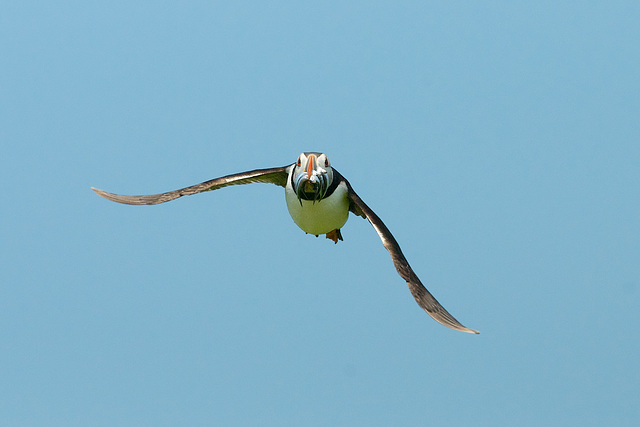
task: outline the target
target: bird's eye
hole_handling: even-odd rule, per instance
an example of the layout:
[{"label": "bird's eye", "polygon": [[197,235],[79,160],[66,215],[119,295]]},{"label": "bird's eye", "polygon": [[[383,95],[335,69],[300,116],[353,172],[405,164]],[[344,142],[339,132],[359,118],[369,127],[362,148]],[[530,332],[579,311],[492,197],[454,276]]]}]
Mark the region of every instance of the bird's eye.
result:
[{"label": "bird's eye", "polygon": [[301,158],[299,157],[296,164],[298,165],[296,166],[301,166]]},{"label": "bird's eye", "polygon": [[328,158],[325,158],[324,166],[327,167],[329,166],[329,163]]}]

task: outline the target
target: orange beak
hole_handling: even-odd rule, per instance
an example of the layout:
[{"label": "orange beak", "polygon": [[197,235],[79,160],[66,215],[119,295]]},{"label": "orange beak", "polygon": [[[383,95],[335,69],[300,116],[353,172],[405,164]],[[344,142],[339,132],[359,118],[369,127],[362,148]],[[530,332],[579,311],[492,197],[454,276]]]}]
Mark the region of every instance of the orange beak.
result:
[{"label": "orange beak", "polygon": [[312,174],[312,172],[314,169],[313,165],[315,161],[315,157],[314,155],[310,155],[308,159],[307,168],[307,172],[309,180],[310,179]]}]

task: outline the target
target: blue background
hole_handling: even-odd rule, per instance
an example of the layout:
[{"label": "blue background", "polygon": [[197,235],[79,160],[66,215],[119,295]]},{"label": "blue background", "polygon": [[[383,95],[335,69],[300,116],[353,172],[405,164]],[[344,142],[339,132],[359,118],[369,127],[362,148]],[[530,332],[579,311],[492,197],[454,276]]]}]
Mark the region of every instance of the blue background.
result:
[{"label": "blue background", "polygon": [[[314,2],[4,1],[0,15],[0,423],[4,425],[531,425],[632,426],[640,420],[639,315],[640,297],[640,7],[638,1],[580,2],[550,1],[528,2]],[[392,230],[422,281],[456,318],[482,333],[477,336],[452,331],[434,322],[417,306],[369,223],[353,215],[344,228],[341,244],[303,234],[288,216],[281,187],[262,184],[228,188],[149,208],[108,203],[89,190],[90,186],[125,194],[147,194],[172,190],[230,173],[292,163],[301,151],[321,150]]]}]

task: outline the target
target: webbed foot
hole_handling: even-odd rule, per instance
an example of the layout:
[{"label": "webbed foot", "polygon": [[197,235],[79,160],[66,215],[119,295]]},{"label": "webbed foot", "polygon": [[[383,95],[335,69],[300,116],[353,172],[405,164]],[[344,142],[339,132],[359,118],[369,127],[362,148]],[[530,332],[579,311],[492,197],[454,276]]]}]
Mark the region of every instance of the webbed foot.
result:
[{"label": "webbed foot", "polygon": [[326,234],[326,238],[329,239],[330,239],[336,243],[337,245],[338,240],[343,241],[342,235],[341,234],[340,229],[336,229]]}]

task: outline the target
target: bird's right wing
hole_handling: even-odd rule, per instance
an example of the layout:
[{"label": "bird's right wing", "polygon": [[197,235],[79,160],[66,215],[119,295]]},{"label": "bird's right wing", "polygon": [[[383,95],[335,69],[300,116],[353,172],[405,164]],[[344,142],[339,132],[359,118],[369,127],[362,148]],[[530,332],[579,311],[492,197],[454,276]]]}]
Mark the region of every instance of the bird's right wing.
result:
[{"label": "bird's right wing", "polygon": [[214,190],[228,186],[247,184],[256,182],[271,183],[284,187],[285,188],[289,169],[292,165],[266,169],[261,169],[234,174],[229,175],[177,190],[169,192],[151,195],[128,196],[111,193],[91,187],[92,190],[102,197],[115,202],[133,205],[152,205],[167,202],[183,196]]}]

